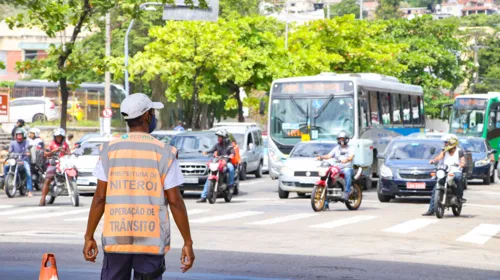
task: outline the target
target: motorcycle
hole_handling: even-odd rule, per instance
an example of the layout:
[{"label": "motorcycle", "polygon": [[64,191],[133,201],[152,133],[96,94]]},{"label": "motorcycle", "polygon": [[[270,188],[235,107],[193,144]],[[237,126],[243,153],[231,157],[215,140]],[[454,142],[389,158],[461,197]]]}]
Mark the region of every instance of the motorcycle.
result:
[{"label": "motorcycle", "polygon": [[229,159],[227,156],[219,156],[214,158],[208,163],[209,171],[209,175],[207,179],[210,181],[207,196],[207,200],[210,204],[214,204],[218,196],[221,195],[224,197],[225,202],[230,202],[232,198],[234,189],[238,189],[239,179],[236,170],[237,170],[235,166],[235,178],[234,183],[232,187],[228,187],[229,177],[229,173],[225,161]]},{"label": "motorcycle", "polygon": [[49,192],[46,197],[47,204],[53,204],[57,196],[69,196],[74,207],[79,206],[79,191],[77,187],[77,178],[78,172],[75,166],[74,162],[76,158],[73,154],[72,156],[66,155],[60,158],[58,154],[56,154],[49,160],[49,164],[56,167],[56,172],[54,178],[51,183],[49,187]]},{"label": "motorcycle", "polygon": [[458,187],[455,183],[454,178],[454,171],[459,171],[459,166],[455,164],[451,166],[446,165],[442,165],[438,166],[436,173],[437,180],[437,184],[435,190],[435,199],[434,204],[435,214],[437,218],[441,219],[444,215],[445,208],[449,209],[451,206],[454,216],[460,216],[462,208],[462,204],[458,198],[455,194]]},{"label": "motorcycle", "polygon": [[351,193],[348,200],[343,199],[343,195],[345,188],[345,176],[340,167],[340,161],[334,159],[333,164],[327,161],[322,161],[318,169],[318,175],[320,176],[320,180],[314,184],[311,196],[311,206],[315,212],[322,211],[327,200],[330,202],[343,202],[349,210],[356,210],[360,207],[362,200],[361,182],[360,179],[362,172],[362,168],[358,167],[352,181]]},{"label": "motorcycle", "polygon": [[23,196],[26,194],[27,188],[27,178],[23,160],[24,154],[18,153],[10,153],[7,158],[6,163],[9,167],[9,171],[4,175],[4,190],[6,194],[9,198],[13,198],[16,194],[18,190],[21,196]]}]

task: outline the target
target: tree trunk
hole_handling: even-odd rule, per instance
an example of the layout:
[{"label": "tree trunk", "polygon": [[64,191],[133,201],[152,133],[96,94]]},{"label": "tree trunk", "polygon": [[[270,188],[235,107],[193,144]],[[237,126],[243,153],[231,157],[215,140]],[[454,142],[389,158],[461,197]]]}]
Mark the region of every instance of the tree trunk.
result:
[{"label": "tree trunk", "polygon": [[245,122],[245,119],[243,113],[243,104],[240,98],[240,90],[238,87],[235,93],[235,96],[237,100],[238,108],[238,122]]},{"label": "tree trunk", "polygon": [[167,129],[170,125],[170,107],[171,107],[168,103],[168,99],[165,93],[168,87],[167,83],[162,81],[160,75],[156,75],[154,80],[149,83],[152,90],[152,97],[153,101],[160,102],[164,104],[164,108],[160,110],[160,115],[161,129]]},{"label": "tree trunk", "polygon": [[66,130],[67,110],[67,106],[69,94],[69,91],[67,87],[67,81],[66,77],[61,77],[59,80],[60,86],[62,103],[61,104],[61,110],[60,127]]},{"label": "tree trunk", "polygon": [[195,75],[194,75],[192,83],[193,90],[192,97],[192,105],[193,107],[191,125],[191,127],[194,131],[196,128],[197,121],[198,115],[198,88],[197,79],[199,75],[199,69],[196,69]]},{"label": "tree trunk", "polygon": [[208,128],[208,104],[203,104],[202,109],[200,123],[200,129],[202,129],[203,130]]}]

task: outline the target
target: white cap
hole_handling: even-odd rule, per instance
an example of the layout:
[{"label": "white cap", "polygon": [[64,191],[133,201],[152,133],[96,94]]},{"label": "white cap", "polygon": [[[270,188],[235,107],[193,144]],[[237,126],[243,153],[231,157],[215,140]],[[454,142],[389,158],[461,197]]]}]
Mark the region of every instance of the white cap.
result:
[{"label": "white cap", "polygon": [[152,102],[150,98],[146,95],[142,93],[136,93],[130,95],[123,100],[121,104],[120,110],[122,115],[123,115],[124,119],[134,119],[141,116],[152,108],[156,109],[160,109],[165,108],[163,104],[159,102]]}]

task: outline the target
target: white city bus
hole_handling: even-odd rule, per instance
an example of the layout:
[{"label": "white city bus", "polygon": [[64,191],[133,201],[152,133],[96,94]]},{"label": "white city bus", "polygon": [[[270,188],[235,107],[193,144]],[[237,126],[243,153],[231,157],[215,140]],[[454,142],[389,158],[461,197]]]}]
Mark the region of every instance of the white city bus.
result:
[{"label": "white city bus", "polygon": [[270,176],[274,179],[278,178],[280,170],[285,159],[296,143],[306,140],[335,140],[337,133],[343,130],[349,133],[354,141],[358,139],[368,139],[372,140],[373,157],[370,161],[372,167],[366,173],[378,172],[376,157],[377,153],[383,152],[392,138],[402,135],[407,135],[416,132],[425,127],[423,101],[423,91],[420,86],[410,85],[401,83],[397,78],[376,74],[345,74],[323,73],[316,76],[287,78],[275,80],[272,85],[269,97],[268,126],[269,139],[268,143],[269,169]]}]

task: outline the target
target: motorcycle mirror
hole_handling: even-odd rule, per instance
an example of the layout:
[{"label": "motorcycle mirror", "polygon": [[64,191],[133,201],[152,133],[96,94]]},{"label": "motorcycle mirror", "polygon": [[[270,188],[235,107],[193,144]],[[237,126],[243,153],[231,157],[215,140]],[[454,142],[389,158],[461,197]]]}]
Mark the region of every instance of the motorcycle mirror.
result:
[{"label": "motorcycle mirror", "polygon": [[490,152],[490,154],[496,154],[497,152],[497,150],[496,149],[492,149]]}]

